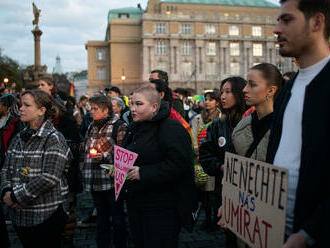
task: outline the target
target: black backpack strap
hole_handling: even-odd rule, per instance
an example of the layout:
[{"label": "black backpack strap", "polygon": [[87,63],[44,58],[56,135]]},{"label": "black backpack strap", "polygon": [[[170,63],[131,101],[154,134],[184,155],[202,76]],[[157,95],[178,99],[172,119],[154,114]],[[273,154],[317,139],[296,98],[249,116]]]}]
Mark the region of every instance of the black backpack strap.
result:
[{"label": "black backpack strap", "polygon": [[250,158],[260,142],[265,135],[269,129],[265,129],[261,131],[263,132],[259,134],[253,141],[246,153],[245,156],[246,157]]},{"label": "black backpack strap", "polygon": [[258,125],[258,118],[256,112],[253,112],[251,116],[252,118],[251,123],[251,127],[254,141],[253,139],[253,141],[246,153],[245,156],[247,157],[251,157],[255,149],[256,149],[260,142],[269,130],[270,130],[272,121],[273,119],[273,113],[270,114],[262,118],[263,124],[257,129],[259,130],[254,130],[254,126],[256,128]]}]

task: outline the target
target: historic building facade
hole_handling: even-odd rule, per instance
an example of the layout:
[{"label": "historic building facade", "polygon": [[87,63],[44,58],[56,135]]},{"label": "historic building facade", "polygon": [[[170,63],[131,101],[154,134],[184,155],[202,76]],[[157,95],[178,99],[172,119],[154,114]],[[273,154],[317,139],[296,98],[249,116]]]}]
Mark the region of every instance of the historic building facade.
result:
[{"label": "historic building facade", "polygon": [[167,71],[169,75],[170,86],[174,88],[179,87],[196,89],[199,93],[206,89],[218,87],[220,81],[229,76],[240,76],[245,77],[249,68],[258,63],[267,62],[277,65],[282,72],[296,70],[295,65],[291,59],[279,56],[273,29],[276,22],[278,11],[278,6],[263,0],[149,0],[146,12],[139,8],[130,8],[110,10],[108,27],[105,42],[91,41],[86,44],[88,52],[88,78],[90,87],[102,87],[110,84],[119,86],[127,93],[140,84],[148,81],[150,70],[159,69]]}]

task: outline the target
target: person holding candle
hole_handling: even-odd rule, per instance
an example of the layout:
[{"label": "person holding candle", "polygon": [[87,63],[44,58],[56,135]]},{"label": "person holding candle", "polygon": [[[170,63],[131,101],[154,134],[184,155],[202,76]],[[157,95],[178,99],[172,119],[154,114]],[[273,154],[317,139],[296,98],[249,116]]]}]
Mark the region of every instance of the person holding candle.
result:
[{"label": "person holding candle", "polygon": [[174,248],[178,246],[178,237],[181,225],[185,225],[185,218],[191,215],[194,204],[194,175],[192,157],[191,140],[189,134],[181,124],[176,120],[169,118],[170,110],[168,103],[161,100],[160,95],[157,90],[149,86],[135,90],[131,98],[131,110],[133,121],[129,126],[124,141],[125,148],[138,154],[137,159],[133,168],[128,170],[128,181],[126,181],[128,192],[128,213],[133,242],[136,248]]},{"label": "person holding candle", "polygon": [[110,247],[111,241],[111,233],[110,235],[111,225],[110,218],[111,216],[114,230],[114,243],[116,248],[126,247],[126,234],[125,219],[123,213],[123,200],[121,197],[116,203],[115,200],[113,178],[108,175],[100,165],[103,164],[113,164],[113,150],[115,144],[121,145],[126,131],[126,124],[124,123],[118,127],[115,139],[112,134],[114,125],[119,118],[112,112],[111,98],[101,95],[97,95],[90,98],[89,102],[91,106],[91,113],[93,120],[86,133],[83,153],[84,158],[81,164],[82,178],[84,189],[92,194],[93,201],[97,211],[97,225],[96,229],[97,233],[96,238],[98,248],[106,247]]}]

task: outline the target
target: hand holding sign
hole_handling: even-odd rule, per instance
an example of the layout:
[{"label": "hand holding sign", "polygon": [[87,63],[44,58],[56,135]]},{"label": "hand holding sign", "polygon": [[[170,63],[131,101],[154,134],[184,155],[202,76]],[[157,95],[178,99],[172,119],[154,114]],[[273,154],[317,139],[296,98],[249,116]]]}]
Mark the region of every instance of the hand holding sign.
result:
[{"label": "hand holding sign", "polygon": [[126,179],[127,173],[129,169],[133,168],[134,163],[137,158],[138,154],[135,153],[125,149],[116,145],[114,147],[114,156],[115,176],[115,196],[117,201],[120,192]]},{"label": "hand holding sign", "polygon": [[299,232],[298,232],[289,236],[288,240],[286,242],[283,247],[284,248],[293,248],[297,247],[302,248],[307,248],[307,244],[306,244],[304,236]]},{"label": "hand holding sign", "polygon": [[[224,228],[226,228],[226,224],[224,220],[224,218],[220,218],[220,219],[217,224],[221,227]],[[221,205],[219,209],[218,208],[218,212],[217,216],[219,217],[222,217],[222,212],[223,210]]]},{"label": "hand holding sign", "polygon": [[134,166],[132,166],[134,167],[128,170],[128,174],[127,175],[129,179],[136,180],[140,180],[140,176],[139,171],[140,167]]}]

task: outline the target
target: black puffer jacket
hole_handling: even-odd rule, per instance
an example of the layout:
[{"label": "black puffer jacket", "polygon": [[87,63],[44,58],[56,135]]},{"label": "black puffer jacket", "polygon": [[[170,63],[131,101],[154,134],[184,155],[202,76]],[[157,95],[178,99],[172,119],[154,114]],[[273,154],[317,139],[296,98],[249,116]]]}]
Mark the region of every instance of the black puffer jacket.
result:
[{"label": "black puffer jacket", "polygon": [[214,120],[212,124],[208,127],[207,132],[207,137],[201,145],[199,149],[199,160],[205,172],[206,173],[211,176],[222,177],[222,173],[219,166],[223,165],[226,151],[233,152],[233,146],[231,140],[232,130],[229,126],[225,118],[219,119]]},{"label": "black puffer jacket", "polygon": [[140,175],[141,179],[138,181],[128,181],[128,199],[142,205],[154,206],[167,204],[166,206],[178,208],[180,212],[186,212],[191,214],[192,209],[196,204],[195,200],[194,173],[192,159],[192,146],[189,134],[179,122],[169,118],[170,111],[167,103],[163,102],[157,115],[151,121],[139,122],[132,122],[128,127],[124,143],[125,148],[138,154],[135,166],[140,166]]},{"label": "black puffer jacket", "polygon": [[199,160],[201,165],[206,173],[211,176],[215,176],[215,187],[214,192],[216,193],[217,209],[221,204],[221,193],[222,189],[221,182],[223,174],[220,168],[224,163],[225,153],[226,151],[233,152],[233,146],[231,141],[232,129],[227,122],[227,120],[224,116],[223,118],[214,120],[212,124],[208,127],[207,132],[207,137],[201,145],[199,149]]}]

